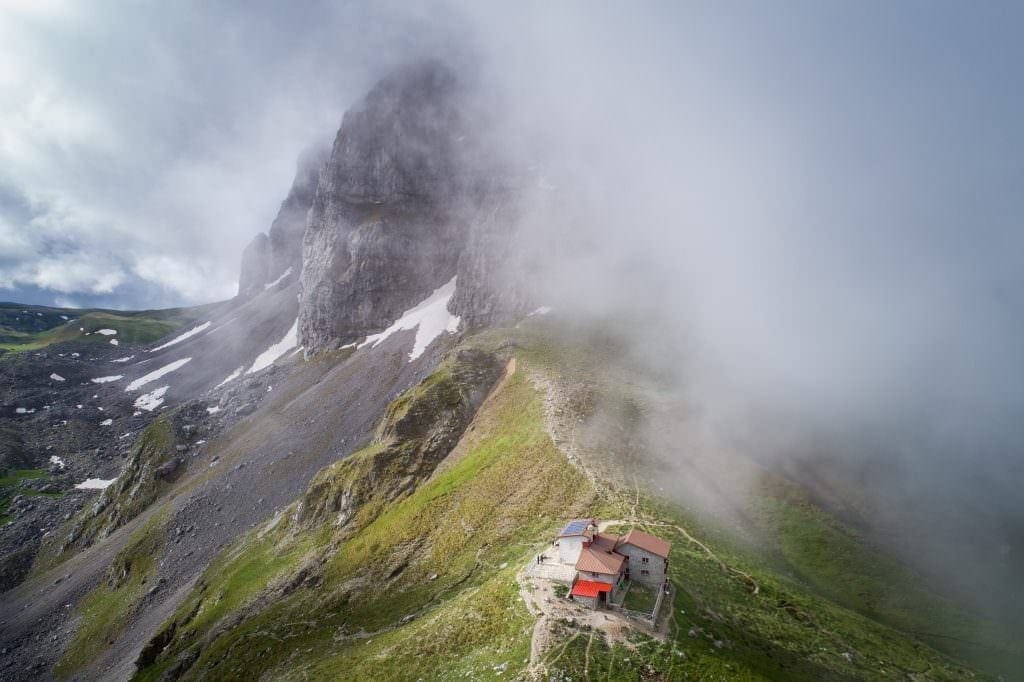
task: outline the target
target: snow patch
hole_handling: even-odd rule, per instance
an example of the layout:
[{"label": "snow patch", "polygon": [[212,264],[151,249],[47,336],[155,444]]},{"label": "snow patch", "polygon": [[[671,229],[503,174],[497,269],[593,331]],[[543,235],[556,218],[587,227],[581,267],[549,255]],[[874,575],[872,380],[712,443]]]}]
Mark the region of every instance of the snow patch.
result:
[{"label": "snow patch", "polygon": [[552,308],[548,306],[541,306],[536,309],[526,316],[531,317],[537,315],[545,315],[551,312]]},{"label": "snow patch", "polygon": [[162,377],[167,374],[177,370],[189,362],[192,358],[190,357],[177,360],[137,379],[131,382],[126,388],[126,392],[130,392]]},{"label": "snow patch", "polygon": [[164,395],[170,386],[163,386],[149,393],[142,395],[134,402],[134,406],[141,410],[152,411],[164,402]]},{"label": "snow patch", "polygon": [[237,378],[241,375],[244,370],[244,366],[237,369],[233,372],[214,388],[219,388],[224,385]]},{"label": "snow patch", "polygon": [[410,362],[418,358],[433,341],[443,332],[453,333],[458,329],[460,318],[451,314],[446,307],[455,292],[457,278],[453,277],[449,282],[435,290],[427,299],[405,313],[393,324],[381,333],[369,336],[357,347],[361,348],[372,343],[371,347],[375,347],[396,332],[415,328],[417,330],[413,348],[409,355]]},{"label": "snow patch", "polygon": [[149,352],[157,352],[181,342],[206,330],[212,323],[208,321],[182,334],[168,342],[150,350]]},{"label": "snow patch", "polygon": [[118,346],[119,345],[119,341],[115,338],[111,338],[113,339],[110,339],[109,343],[114,346]]},{"label": "snow patch", "polygon": [[103,421],[101,423],[100,421],[100,426],[108,426],[112,425],[113,421],[112,417],[107,419]]},{"label": "snow patch", "polygon": [[108,376],[96,378],[92,378],[91,381],[93,383],[100,384],[113,382],[122,379],[124,375],[116,375],[112,376]]},{"label": "snow patch", "polygon": [[117,363],[125,363],[131,360],[135,357],[135,355],[132,355],[112,360],[112,362]]},{"label": "snow patch", "polygon": [[246,373],[251,374],[268,367],[287,352],[293,349],[298,345],[297,328],[297,318],[290,329],[280,341],[269,348],[257,357],[253,364]]},{"label": "snow patch", "polygon": [[222,409],[218,406],[214,406],[212,407],[208,407],[206,411],[210,414],[215,414],[217,413]]},{"label": "snow patch", "polygon": [[15,411],[16,414],[32,414],[37,410],[34,408],[30,409],[22,407],[18,407]]},{"label": "snow patch", "polygon": [[66,381],[66,379],[60,375],[55,373],[50,374],[50,379],[55,381],[62,382]]},{"label": "snow patch", "polygon": [[268,283],[264,285],[264,291],[268,290],[278,285],[279,284],[292,273],[292,267],[288,267],[282,275],[272,282]]},{"label": "snow patch", "polygon": [[80,354],[77,352],[72,352],[71,355],[71,357],[75,358],[80,357]]},{"label": "snow patch", "polygon": [[64,315],[60,315],[60,316],[63,320],[68,321],[69,319],[69,317]]},{"label": "snow patch", "polygon": [[100,329],[95,332],[107,336],[117,335],[117,330],[111,329]]},{"label": "snow patch", "polygon": [[89,490],[87,489],[102,490],[108,487],[116,481],[116,478],[107,480],[95,478],[91,478],[75,485],[75,489]]}]

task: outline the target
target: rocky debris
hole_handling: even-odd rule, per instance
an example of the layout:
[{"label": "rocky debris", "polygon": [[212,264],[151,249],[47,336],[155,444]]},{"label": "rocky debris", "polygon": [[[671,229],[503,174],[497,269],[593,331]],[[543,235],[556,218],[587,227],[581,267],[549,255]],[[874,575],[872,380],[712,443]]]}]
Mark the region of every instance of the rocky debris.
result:
[{"label": "rocky debris", "polygon": [[207,416],[205,402],[191,401],[158,416],[139,436],[115,482],[102,491],[88,511],[76,518],[68,533],[62,538],[58,553],[64,553],[70,549],[86,547],[99,538],[105,537],[140,513],[154,501],[167,484],[186,469],[186,459],[176,456],[190,449],[193,441],[201,432],[200,423]]},{"label": "rocky debris", "polygon": [[72,489],[68,494],[59,495],[57,486],[48,484],[41,487],[56,491],[45,495],[15,494],[10,500],[6,513],[11,519],[0,528],[0,592],[6,591],[21,582],[30,570],[45,534],[57,528],[64,520],[68,519],[84,505],[88,496]]},{"label": "rocky debris", "polygon": [[[183,463],[180,459],[175,458],[170,460],[159,466],[154,471],[154,476],[159,479],[164,480],[170,479]],[[187,446],[184,447],[187,451]]]},{"label": "rocky debris", "polygon": [[32,461],[29,451],[26,446],[20,427],[16,424],[3,419],[0,423],[0,469],[17,469],[30,468]]},{"label": "rocky debris", "polygon": [[147,592],[147,597],[152,597],[162,588],[166,581],[166,578],[160,578]]}]

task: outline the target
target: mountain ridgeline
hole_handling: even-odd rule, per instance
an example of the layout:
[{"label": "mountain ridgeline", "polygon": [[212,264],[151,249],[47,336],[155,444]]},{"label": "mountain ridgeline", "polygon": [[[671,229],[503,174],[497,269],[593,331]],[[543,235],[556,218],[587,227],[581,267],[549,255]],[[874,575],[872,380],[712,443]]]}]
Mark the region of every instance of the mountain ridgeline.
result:
[{"label": "mountain ridgeline", "polygon": [[[238,295],[232,300],[192,309],[130,313],[0,305],[0,329],[7,339],[0,367],[0,680],[547,680],[951,680],[1011,677],[1024,671],[1024,658],[1013,630],[963,607],[871,538],[865,521],[834,500],[860,497],[856,477],[830,480],[831,497],[818,496],[801,477],[740,454],[710,463],[689,455],[686,444],[700,425],[670,379],[637,361],[621,328],[552,308],[530,281],[541,239],[527,229],[526,207],[560,199],[534,166],[513,161],[496,146],[495,116],[474,82],[439,60],[424,60],[389,73],[346,113],[331,146],[301,153],[295,180],[268,231],[244,249]],[[626,590],[619,610],[586,610],[545,574],[555,535],[571,519],[603,519],[601,532],[644,531],[671,543],[665,585]],[[725,468],[751,471],[749,492],[726,511]],[[720,514],[671,489],[683,469],[708,498],[721,498]]]}]

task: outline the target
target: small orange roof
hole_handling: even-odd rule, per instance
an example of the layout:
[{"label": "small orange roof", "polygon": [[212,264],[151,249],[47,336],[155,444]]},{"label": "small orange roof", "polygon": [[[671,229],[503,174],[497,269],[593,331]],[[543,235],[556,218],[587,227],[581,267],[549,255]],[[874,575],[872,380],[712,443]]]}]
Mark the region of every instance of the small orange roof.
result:
[{"label": "small orange roof", "polygon": [[611,592],[611,585],[597,581],[579,580],[573,586],[571,593],[573,596],[588,597],[597,597],[602,592]]},{"label": "small orange roof", "polygon": [[616,575],[620,573],[625,557],[619,554],[606,552],[592,547],[582,549],[582,550],[576,563],[575,568],[579,571],[612,575]]},{"label": "small orange roof", "polygon": [[595,533],[591,539],[591,546],[597,549],[608,551],[614,551],[617,542],[619,538],[615,536],[599,533]]},{"label": "small orange roof", "polygon": [[629,544],[656,555],[667,559],[671,548],[671,543],[658,537],[633,529],[619,539],[618,546]]}]

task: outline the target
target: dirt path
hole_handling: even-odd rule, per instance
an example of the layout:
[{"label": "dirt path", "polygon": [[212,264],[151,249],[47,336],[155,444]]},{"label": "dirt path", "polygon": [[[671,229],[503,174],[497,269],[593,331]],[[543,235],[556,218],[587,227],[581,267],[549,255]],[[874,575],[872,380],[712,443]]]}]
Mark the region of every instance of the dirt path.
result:
[{"label": "dirt path", "polygon": [[577,439],[579,420],[567,415],[568,410],[564,407],[566,400],[566,392],[558,383],[537,372],[529,374],[534,385],[544,397],[545,420],[548,433],[556,447],[565,454],[568,461],[585,473],[595,487],[611,497],[617,498],[630,510],[628,518],[602,522],[600,526],[601,531],[612,525],[639,525],[669,527],[680,533],[686,540],[699,548],[713,561],[718,564],[722,572],[733,576],[743,583],[752,596],[759,594],[760,586],[750,575],[729,565],[721,559],[704,543],[683,527],[653,518],[641,513],[639,486],[634,479],[631,499],[626,499],[626,493],[613,487],[607,482],[600,479],[588,466]]},{"label": "dirt path", "polygon": [[528,611],[536,617],[531,638],[530,662],[527,672],[531,679],[545,679],[547,668],[544,658],[550,651],[554,635],[551,628],[559,621],[568,621],[577,625],[593,627],[588,644],[588,653],[592,645],[594,634],[601,631],[609,644],[620,643],[630,646],[629,633],[639,631],[653,637],[659,637],[658,633],[616,612],[603,610],[594,610],[555,594],[554,587],[558,582],[541,578],[530,574],[527,566],[517,574],[520,595]]}]

